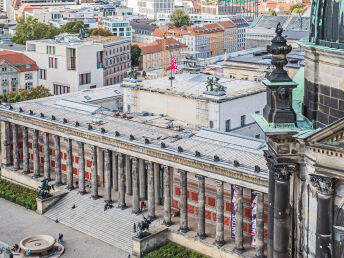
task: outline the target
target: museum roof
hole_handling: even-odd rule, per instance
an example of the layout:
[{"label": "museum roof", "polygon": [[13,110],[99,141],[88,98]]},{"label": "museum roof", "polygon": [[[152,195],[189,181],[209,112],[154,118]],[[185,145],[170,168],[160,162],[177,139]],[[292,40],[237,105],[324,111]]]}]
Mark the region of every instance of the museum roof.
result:
[{"label": "museum roof", "polygon": [[171,82],[168,77],[145,80],[141,82],[132,83],[125,80],[122,84],[123,87],[135,87],[138,89],[166,93],[191,98],[202,99],[217,102],[221,102],[228,101],[249,95],[260,93],[265,91],[265,87],[256,81],[227,78],[228,77],[220,77],[219,83],[225,87],[226,87],[224,95],[212,95],[206,92],[207,79],[213,77],[212,75],[202,73],[196,74],[190,73],[174,74],[173,87],[171,89]]},{"label": "museum roof", "polygon": [[[174,153],[188,158],[206,162],[216,163],[215,165],[248,173],[256,173],[260,170],[265,173],[258,173],[265,178],[267,169],[265,160],[263,154],[263,150],[266,146],[263,140],[217,131],[210,129],[195,130],[185,129],[178,127],[166,128],[166,126],[160,126],[154,125],[154,117],[145,120],[140,122],[128,114],[124,114],[118,115],[118,112],[111,112],[105,108],[96,110],[91,107],[96,105],[74,101],[82,93],[78,92],[11,104],[11,106],[0,105],[0,110],[4,110],[8,113],[15,113],[21,116],[35,120],[40,121],[44,120],[55,125],[57,124],[61,126],[61,131],[65,127],[72,128],[90,133],[101,134],[101,128],[105,129],[102,134],[102,138],[115,138],[120,141],[127,142],[148,148],[158,149],[162,152]],[[70,99],[77,103],[74,107],[72,104],[66,105],[61,103]],[[87,128],[90,124],[92,127],[91,131]],[[196,156],[196,150],[200,155]],[[78,127],[74,124],[78,122]],[[55,120],[51,119],[53,115]],[[163,143],[165,146],[161,147]]]}]

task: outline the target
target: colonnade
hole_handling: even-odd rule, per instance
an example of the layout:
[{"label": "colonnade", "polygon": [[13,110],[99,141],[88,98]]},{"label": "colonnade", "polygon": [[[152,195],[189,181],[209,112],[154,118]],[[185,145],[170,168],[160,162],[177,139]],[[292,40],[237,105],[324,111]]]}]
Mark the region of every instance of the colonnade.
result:
[{"label": "colonnade", "polygon": [[[105,201],[113,201],[112,189],[118,193],[117,207],[123,209],[128,208],[126,195],[132,195],[132,212],[136,214],[140,213],[140,200],[147,200],[148,208],[148,216],[153,220],[156,216],[156,205],[163,203],[163,223],[167,226],[172,225],[172,196],[170,167],[125,154],[104,149],[93,145],[89,145],[91,152],[91,197],[95,199],[99,197],[99,185],[103,188]],[[39,144],[39,131],[22,126],[23,154],[23,174],[30,174],[29,159],[28,130],[32,130],[33,136],[33,177],[40,177]],[[215,244],[220,247],[225,244],[224,223],[224,181],[216,181],[216,219]],[[240,252],[244,251],[243,220],[243,186],[233,185],[236,194],[235,203],[235,217],[236,223],[235,236],[235,251]],[[188,206],[188,172],[180,169],[173,169],[180,174],[180,211],[179,230],[184,233],[189,231]],[[256,192],[257,197],[256,230],[256,257],[264,257],[264,193]],[[205,176],[197,174],[198,186],[198,201],[197,236],[201,239],[206,238],[205,207]],[[74,156],[78,156],[78,190],[81,195],[86,192],[85,177],[85,147],[86,143],[77,141],[78,151]],[[2,137],[2,166],[10,166],[10,136],[9,131],[10,123],[6,121],[1,121]],[[74,189],[73,170],[73,148],[72,139],[64,138],[66,149],[66,170],[67,178],[66,183],[69,190]],[[61,166],[61,137],[53,134],[55,155],[55,185],[62,185]],[[51,171],[49,147],[49,133],[43,132],[44,170],[43,174],[44,178],[51,179]],[[14,170],[19,170],[18,131],[18,125],[12,124],[13,160],[13,166]],[[98,183],[99,168],[103,169],[104,173]],[[163,187],[162,197],[160,191]]]}]

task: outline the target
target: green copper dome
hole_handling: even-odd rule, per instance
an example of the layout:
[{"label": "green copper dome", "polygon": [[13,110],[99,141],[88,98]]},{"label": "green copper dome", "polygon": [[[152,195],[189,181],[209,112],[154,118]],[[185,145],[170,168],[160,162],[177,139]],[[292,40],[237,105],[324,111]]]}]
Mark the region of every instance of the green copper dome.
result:
[{"label": "green copper dome", "polygon": [[344,0],[312,0],[310,35],[309,40],[313,43],[320,45],[326,46],[332,48],[344,49]]}]

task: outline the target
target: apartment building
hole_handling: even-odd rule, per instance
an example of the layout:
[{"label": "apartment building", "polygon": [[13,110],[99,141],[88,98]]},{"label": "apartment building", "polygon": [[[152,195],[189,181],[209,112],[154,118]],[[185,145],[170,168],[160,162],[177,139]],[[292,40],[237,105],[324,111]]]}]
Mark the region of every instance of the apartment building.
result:
[{"label": "apartment building", "polygon": [[39,73],[39,84],[49,88],[53,94],[57,95],[85,89],[103,87],[103,66],[102,62],[103,58],[103,45],[91,43],[84,40],[78,39],[76,35],[65,34],[61,34],[54,39],[34,40],[26,42],[26,49],[25,54],[34,60],[40,68]]},{"label": "apartment building", "polygon": [[25,54],[13,51],[6,50],[2,50],[0,53],[0,83],[1,85],[0,90],[0,94],[4,94],[8,92],[17,92],[21,89],[30,89],[39,85],[38,74],[39,69],[35,61],[31,59],[27,56]]},{"label": "apartment building", "polygon": [[126,38],[113,36],[114,37],[106,37],[96,36],[88,39],[88,41],[97,44],[101,44],[103,47],[103,54],[102,58],[103,68],[103,82],[104,86],[120,83],[126,76],[131,64],[130,44],[130,40]]},{"label": "apartment building", "polygon": [[[138,44],[141,49],[141,54],[139,68],[141,70],[147,71],[171,66],[171,57],[175,57],[177,64],[181,63],[185,56],[183,52],[187,50],[187,46],[173,38],[166,38],[165,43],[163,39],[159,39],[151,43],[143,44]],[[164,45],[166,50],[164,52]]]},{"label": "apartment building", "polygon": [[237,16],[238,17],[234,17],[230,18],[230,20],[237,28],[237,50],[238,50],[246,49],[246,31],[249,26],[249,24],[243,17]]},{"label": "apartment building", "polygon": [[174,0],[138,0],[137,2],[138,10],[140,14],[145,15],[150,19],[156,19],[159,12],[166,13],[172,13],[174,9]]},{"label": "apartment building", "polygon": [[224,50],[227,54],[227,52],[232,52],[237,50],[237,42],[238,30],[236,26],[230,21],[221,21],[217,23],[219,26],[223,28],[224,32]]},{"label": "apartment building", "polygon": [[131,41],[132,39],[132,28],[130,24],[130,21],[128,20],[117,18],[107,18],[109,19],[104,19],[102,24],[104,29],[110,30],[115,36],[125,37]]}]

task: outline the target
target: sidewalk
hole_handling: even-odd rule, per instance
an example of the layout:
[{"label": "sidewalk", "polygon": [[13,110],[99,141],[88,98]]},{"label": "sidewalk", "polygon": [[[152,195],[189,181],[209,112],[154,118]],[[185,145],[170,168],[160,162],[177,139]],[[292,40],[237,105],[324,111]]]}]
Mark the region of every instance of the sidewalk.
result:
[{"label": "sidewalk", "polygon": [[25,209],[25,208],[0,198],[0,241],[7,244],[12,245],[16,243],[19,244],[20,240],[29,235],[34,234],[49,234],[57,239],[58,233],[62,233],[64,236],[65,253],[61,256],[64,258],[73,258],[77,257],[88,258],[100,257],[107,258],[127,258],[128,254],[125,252],[115,247],[93,238],[78,231],[72,229],[59,223],[56,223],[44,216],[38,215],[33,211]]}]

